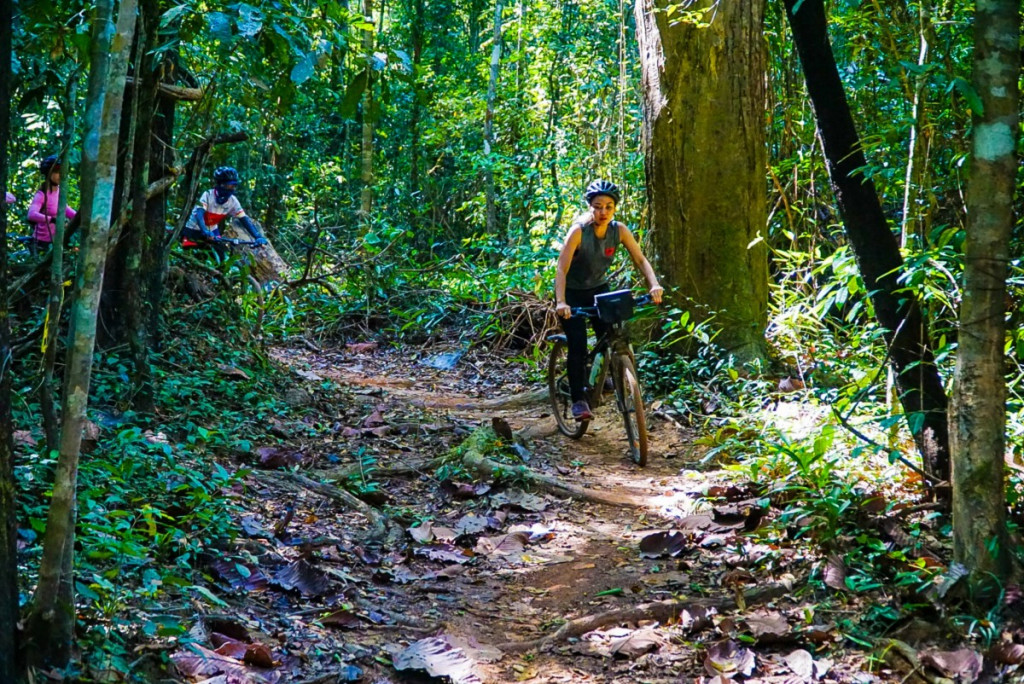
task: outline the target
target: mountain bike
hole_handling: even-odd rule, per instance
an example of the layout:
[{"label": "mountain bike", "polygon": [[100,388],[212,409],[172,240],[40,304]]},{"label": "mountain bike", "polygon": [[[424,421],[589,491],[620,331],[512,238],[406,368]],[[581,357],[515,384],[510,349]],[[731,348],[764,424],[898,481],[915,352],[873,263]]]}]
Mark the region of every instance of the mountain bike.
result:
[{"label": "mountain bike", "polygon": [[[593,410],[605,403],[606,379],[611,377],[616,409],[622,417],[626,432],[631,460],[640,466],[646,466],[648,455],[648,440],[642,387],[636,372],[633,350],[625,334],[624,323],[633,316],[634,308],[652,302],[650,295],[643,295],[635,298],[630,290],[621,290],[596,296],[594,307],[576,307],[571,310],[572,315],[581,315],[597,318],[611,326],[598,340],[587,354],[587,363],[589,382],[586,390],[588,403]],[[590,420],[576,421],[571,414],[572,399],[570,394],[566,364],[567,352],[567,341],[564,333],[548,337],[553,343],[548,362],[548,384],[550,401],[559,430],[570,438],[579,439],[586,433]]]}]

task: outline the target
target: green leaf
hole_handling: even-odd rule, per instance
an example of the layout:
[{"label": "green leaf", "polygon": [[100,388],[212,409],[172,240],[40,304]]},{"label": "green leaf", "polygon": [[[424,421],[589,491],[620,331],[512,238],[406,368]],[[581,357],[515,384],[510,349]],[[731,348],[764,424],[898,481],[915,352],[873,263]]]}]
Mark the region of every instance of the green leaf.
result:
[{"label": "green leaf", "polygon": [[983,116],[984,112],[984,107],[980,97],[971,84],[961,77],[956,77],[951,83],[947,91],[955,89],[966,101],[974,116],[979,117]]},{"label": "green leaf", "polygon": [[227,603],[220,599],[207,589],[199,585],[192,585],[192,589],[196,591],[214,604],[221,607],[228,607]]},{"label": "green leaf", "polygon": [[369,76],[368,70],[364,70],[355,75],[346,90],[344,98],[340,108],[340,113],[343,118],[352,118],[356,111],[360,99],[368,84]]},{"label": "green leaf", "polygon": [[624,593],[624,589],[620,587],[617,587],[595,593],[595,597],[607,596],[616,595],[620,595]]},{"label": "green leaf", "polygon": [[226,14],[219,12],[211,12],[206,15],[207,23],[211,34],[220,41],[226,43],[231,41],[231,23],[229,18]]},{"label": "green leaf", "polygon": [[192,8],[188,5],[178,5],[169,9],[161,16],[160,23],[160,28],[165,28],[178,19],[187,12],[191,11]]},{"label": "green leaf", "polygon": [[297,85],[301,84],[309,79],[314,74],[314,68],[313,53],[308,53],[300,61],[295,64],[291,72],[291,81]]},{"label": "green leaf", "polygon": [[239,18],[237,22],[238,32],[245,37],[253,37],[262,29],[263,21],[263,14],[259,9],[247,4],[243,3],[239,5]]}]

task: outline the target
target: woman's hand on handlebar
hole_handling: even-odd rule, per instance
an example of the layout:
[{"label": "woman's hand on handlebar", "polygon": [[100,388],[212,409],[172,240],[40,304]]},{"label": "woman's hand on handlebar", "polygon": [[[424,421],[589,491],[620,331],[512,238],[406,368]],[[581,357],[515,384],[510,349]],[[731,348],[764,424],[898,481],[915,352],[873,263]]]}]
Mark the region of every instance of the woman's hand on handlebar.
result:
[{"label": "woman's hand on handlebar", "polygon": [[660,285],[650,288],[649,293],[654,304],[660,305],[662,301],[663,289]]},{"label": "woman's hand on handlebar", "polygon": [[556,316],[562,318],[567,319],[571,317],[571,308],[568,304],[564,302],[557,302],[555,310]]}]

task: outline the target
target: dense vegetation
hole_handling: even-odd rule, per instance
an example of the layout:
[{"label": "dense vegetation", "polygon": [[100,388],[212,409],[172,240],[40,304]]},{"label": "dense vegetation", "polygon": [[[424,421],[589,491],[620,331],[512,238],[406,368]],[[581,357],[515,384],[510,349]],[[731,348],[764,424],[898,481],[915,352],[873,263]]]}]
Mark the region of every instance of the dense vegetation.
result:
[{"label": "dense vegetation", "polygon": [[[477,0],[213,3],[142,0],[134,39],[124,46],[128,72],[120,128],[112,196],[115,231],[106,262],[78,486],[75,591],[80,662],[71,669],[97,679],[141,675],[132,648],[148,639],[187,634],[190,601],[220,602],[208,589],[208,557],[239,534],[238,500],[222,494],[241,487],[258,447],[279,441],[278,420],[306,421],[309,438],[332,434],[313,406],[286,393],[293,380],[275,352],[303,346],[320,350],[371,341],[408,355],[436,344],[512,359],[522,378],[538,380],[545,358],[553,269],[560,241],[572,218],[584,209],[580,191],[593,177],[612,177],[625,191],[617,216],[650,245],[643,144],[643,101],[636,19],[631,5],[611,0],[487,3]],[[886,501],[921,504],[932,492],[919,484],[920,461],[887,369],[890,354],[838,211],[784,2],[766,3],[767,169],[754,169],[767,187],[767,222],[757,242],[769,251],[767,359],[744,364],[718,343],[716,312],[669,292],[669,305],[646,327],[652,338],[640,355],[648,390],[670,420],[692,427],[703,464],[720,459],[788,504],[772,534],[799,534],[823,553],[844,553],[850,589],[919,588],[961,572],[949,560],[919,554],[920,539],[893,545],[852,513],[870,492],[885,491]],[[950,391],[958,353],[972,134],[981,105],[972,83],[974,4],[963,0],[908,2],[838,0],[827,5],[832,46],[867,161],[856,173],[872,180],[904,260],[899,292],[920,302],[940,377]],[[10,363],[1,364],[11,390],[20,605],[27,614],[38,578],[59,449],[52,412],[67,397],[56,388],[73,344],[72,306],[81,288],[59,286],[75,277],[91,227],[73,224],[53,310],[50,268],[12,239],[29,231],[24,218],[45,155],[64,154],[67,205],[85,205],[91,77],[98,6],[69,3],[13,2],[10,134],[5,144],[7,188],[18,200],[6,210]],[[243,180],[238,195],[290,268],[275,282],[254,278],[244,257],[221,264],[180,248],[172,237],[216,166],[235,166]],[[1024,327],[1020,323],[1024,285],[1019,222],[1011,236],[1005,348],[1007,399],[1006,451],[1016,462],[1024,450]],[[765,424],[760,409],[792,391],[820,410],[814,430],[802,437]],[[979,608],[967,601],[949,611],[961,634],[996,642],[1005,618],[996,599]],[[844,626],[851,643],[863,644],[917,609],[911,602],[870,612]],[[1022,469],[1006,469],[1011,555],[1017,559]],[[670,22],[700,27],[714,15],[684,4],[663,6]],[[939,539],[948,538],[951,521],[939,505],[922,520]],[[129,205],[160,179],[168,180],[146,203],[145,221],[132,221]],[[355,445],[337,449],[342,461],[374,462]],[[363,494],[374,486],[364,478],[348,487]],[[335,397],[340,387],[325,379],[324,396]],[[706,156],[714,162],[715,140],[705,140]]]}]

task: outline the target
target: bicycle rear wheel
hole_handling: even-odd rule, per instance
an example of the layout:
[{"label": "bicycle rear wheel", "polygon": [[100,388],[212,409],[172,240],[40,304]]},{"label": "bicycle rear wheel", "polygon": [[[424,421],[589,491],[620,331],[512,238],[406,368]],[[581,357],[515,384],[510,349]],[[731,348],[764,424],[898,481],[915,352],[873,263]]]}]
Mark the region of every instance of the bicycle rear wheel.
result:
[{"label": "bicycle rear wheel", "polygon": [[571,410],[572,401],[569,388],[566,362],[567,356],[567,343],[560,339],[554,342],[548,361],[548,384],[550,404],[559,429],[562,433],[571,438],[578,439],[584,435],[588,427],[590,421],[577,421],[573,418]]},{"label": "bicycle rear wheel", "polygon": [[629,446],[629,453],[632,460],[639,466],[646,466],[648,456],[648,439],[644,407],[641,387],[632,361],[628,355],[620,355],[617,362],[618,372],[617,385],[616,389],[619,401],[619,408],[623,418]]}]

